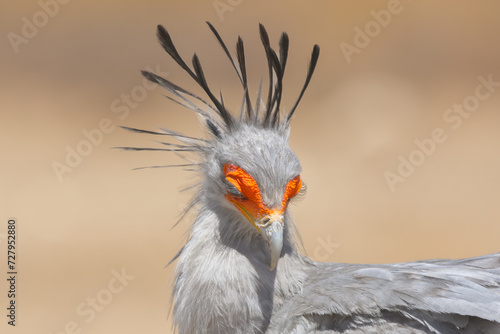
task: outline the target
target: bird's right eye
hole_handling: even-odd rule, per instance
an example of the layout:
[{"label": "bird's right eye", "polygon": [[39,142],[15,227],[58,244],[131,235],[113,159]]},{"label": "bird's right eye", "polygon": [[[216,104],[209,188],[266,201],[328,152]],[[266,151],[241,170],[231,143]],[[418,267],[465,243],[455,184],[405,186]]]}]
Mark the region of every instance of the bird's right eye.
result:
[{"label": "bird's right eye", "polygon": [[229,181],[226,179],[224,179],[224,182],[226,186],[228,193],[234,197],[240,198],[244,198],[243,194]]},{"label": "bird's right eye", "polygon": [[244,201],[248,201],[257,205],[262,203],[260,192],[257,184],[255,180],[246,172],[241,168],[235,165],[225,164],[223,168],[224,176],[224,183],[228,186],[226,186],[228,193],[225,197],[230,197],[234,200],[236,200],[239,202]]}]

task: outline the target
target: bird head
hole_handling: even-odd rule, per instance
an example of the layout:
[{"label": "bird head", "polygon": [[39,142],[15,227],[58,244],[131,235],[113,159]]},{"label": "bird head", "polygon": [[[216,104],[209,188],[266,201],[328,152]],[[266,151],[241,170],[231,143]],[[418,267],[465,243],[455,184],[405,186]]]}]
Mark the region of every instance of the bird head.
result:
[{"label": "bird head", "polygon": [[243,89],[243,101],[241,105],[240,115],[237,119],[230,113],[224,103],[222,96],[216,97],[210,89],[198,56],[194,54],[192,58],[192,66],[189,66],[179,54],[167,30],[162,26],[158,26],[157,36],[162,47],[195,81],[204,91],[209,101],[202,98],[154,73],[143,71],[142,73],[147,79],[160,85],[170,92],[168,98],[197,113],[209,130],[210,138],[205,139],[189,137],[163,128],[160,132],[126,128],[133,131],[159,135],[173,136],[185,145],[165,143],[169,147],[163,149],[151,148],[125,148],[136,150],[196,152],[202,157],[201,163],[193,164],[204,177],[202,192],[205,199],[242,223],[231,228],[245,227],[252,233],[260,235],[267,244],[270,255],[270,269],[274,270],[280,257],[283,245],[283,233],[286,226],[286,214],[289,203],[304,187],[300,176],[301,169],[299,161],[288,145],[288,139],[291,119],[312,77],[319,55],[319,45],[314,45],[304,85],[295,103],[288,112],[281,110],[283,79],[288,55],[289,41],[287,33],[281,34],[278,53],[272,48],[267,32],[263,25],[258,26],[268,65],[269,83],[266,102],[262,97],[262,81],[258,89],[255,103],[252,103],[247,82],[247,75],[243,42],[239,36],[236,46],[237,59],[235,61],[216,29],[207,21],[210,28],[236,72]]},{"label": "bird head", "polygon": [[[282,133],[256,125],[241,125],[216,142],[209,157],[206,161],[208,174],[205,181],[211,183],[204,188],[209,190],[207,196],[220,205],[225,210],[232,210],[235,216],[240,218],[240,224],[246,224],[248,228],[243,227],[241,230],[247,233],[258,233],[264,240],[268,247],[271,259],[270,268],[274,270],[280,257],[283,244],[283,233],[286,223],[286,213],[289,203],[304,188],[300,176],[301,168],[298,158],[289,147],[286,134]],[[233,224],[222,227],[232,229],[239,228]]]}]

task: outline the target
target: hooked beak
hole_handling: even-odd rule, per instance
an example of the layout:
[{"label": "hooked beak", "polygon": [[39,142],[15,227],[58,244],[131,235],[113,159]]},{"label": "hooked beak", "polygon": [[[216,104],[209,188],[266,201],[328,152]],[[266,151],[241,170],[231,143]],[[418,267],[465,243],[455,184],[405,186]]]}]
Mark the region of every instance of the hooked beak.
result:
[{"label": "hooked beak", "polygon": [[271,258],[270,267],[271,271],[275,269],[277,265],[278,261],[280,257],[283,244],[283,219],[281,215],[280,216],[270,217],[265,217],[262,219],[255,222],[255,225],[259,231],[266,242],[267,243]]},{"label": "hooked beak", "polygon": [[290,180],[286,185],[282,198],[281,205],[275,203],[274,209],[264,205],[257,182],[241,168],[235,165],[225,163],[224,168],[225,182],[227,182],[229,187],[225,196],[227,200],[235,205],[246,219],[257,229],[268,245],[271,259],[270,266],[271,271],[275,269],[280,257],[283,245],[284,214],[290,199],[297,195],[302,187],[302,182],[299,175]]}]

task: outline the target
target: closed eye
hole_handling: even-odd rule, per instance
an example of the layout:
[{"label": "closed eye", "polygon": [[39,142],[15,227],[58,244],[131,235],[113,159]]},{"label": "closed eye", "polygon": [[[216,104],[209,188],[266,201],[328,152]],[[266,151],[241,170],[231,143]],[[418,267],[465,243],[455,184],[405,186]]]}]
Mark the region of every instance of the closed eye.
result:
[{"label": "closed eye", "polygon": [[224,164],[224,182],[228,191],[228,195],[235,199],[244,200],[248,200],[254,203],[262,203],[260,192],[257,184],[255,180],[247,173],[241,168],[237,166],[229,164]]},{"label": "closed eye", "polygon": [[306,188],[300,177],[300,175],[297,176],[289,181],[286,187],[285,192],[283,198],[283,206],[286,207],[286,206],[289,202],[290,201],[294,200],[298,197],[304,196]]},{"label": "closed eye", "polygon": [[242,193],[230,182],[225,178],[223,180],[226,186],[228,193],[234,197],[244,199],[244,197]]},{"label": "closed eye", "polygon": [[302,184],[300,189],[296,196],[291,200],[295,201],[298,200],[302,200],[306,195],[307,191],[307,187],[304,181],[302,181]]}]

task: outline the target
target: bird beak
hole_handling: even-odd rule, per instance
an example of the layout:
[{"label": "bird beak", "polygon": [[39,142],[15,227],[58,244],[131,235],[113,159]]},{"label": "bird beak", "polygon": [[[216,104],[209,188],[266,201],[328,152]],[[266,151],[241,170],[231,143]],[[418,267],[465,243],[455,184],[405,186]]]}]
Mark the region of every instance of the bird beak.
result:
[{"label": "bird beak", "polygon": [[275,269],[277,265],[278,261],[280,257],[283,243],[283,222],[282,217],[266,217],[254,223],[266,242],[268,246],[270,252],[271,258],[270,269],[271,271]]}]

